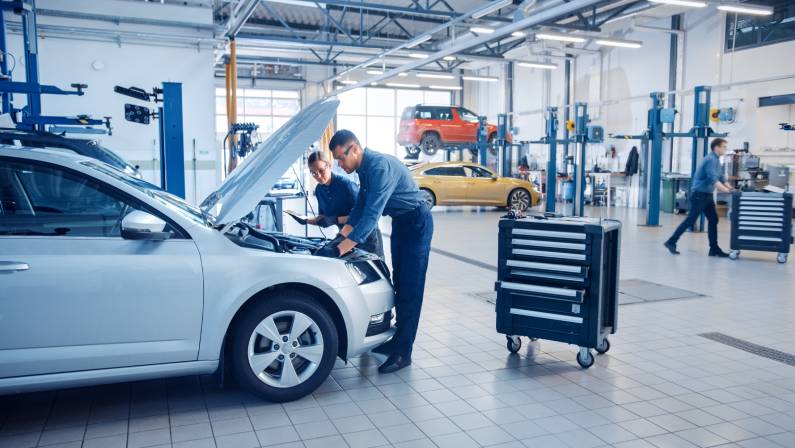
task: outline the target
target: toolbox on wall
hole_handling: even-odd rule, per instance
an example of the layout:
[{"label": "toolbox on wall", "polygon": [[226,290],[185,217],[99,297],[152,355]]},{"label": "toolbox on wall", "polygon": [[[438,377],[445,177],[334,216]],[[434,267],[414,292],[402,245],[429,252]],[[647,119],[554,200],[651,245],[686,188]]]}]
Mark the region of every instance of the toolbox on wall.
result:
[{"label": "toolbox on wall", "polygon": [[738,259],[741,250],[746,250],[778,252],[777,262],[786,263],[792,240],[792,209],[793,199],[791,193],[753,192],[735,192],[732,196],[732,201],[730,217],[731,223],[731,246],[730,259]]},{"label": "toolbox on wall", "polygon": [[515,353],[521,348],[520,336],[564,342],[580,346],[577,361],[584,368],[590,367],[595,361],[590,349],[596,349],[599,354],[609,351],[608,335],[616,332],[618,303],[618,281],[621,225],[619,221],[588,218],[530,216],[522,219],[502,219],[499,224],[499,250],[496,313],[497,331],[506,335],[508,350]]}]

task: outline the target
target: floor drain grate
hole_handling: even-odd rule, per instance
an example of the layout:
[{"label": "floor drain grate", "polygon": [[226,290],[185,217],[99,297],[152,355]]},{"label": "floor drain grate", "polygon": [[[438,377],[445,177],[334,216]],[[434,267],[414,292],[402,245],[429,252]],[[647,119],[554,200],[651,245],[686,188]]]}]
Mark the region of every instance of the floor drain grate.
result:
[{"label": "floor drain grate", "polygon": [[716,332],[698,334],[701,337],[751,353],[766,358],[792,366],[795,366],[795,355],[756,344],[721,333]]}]

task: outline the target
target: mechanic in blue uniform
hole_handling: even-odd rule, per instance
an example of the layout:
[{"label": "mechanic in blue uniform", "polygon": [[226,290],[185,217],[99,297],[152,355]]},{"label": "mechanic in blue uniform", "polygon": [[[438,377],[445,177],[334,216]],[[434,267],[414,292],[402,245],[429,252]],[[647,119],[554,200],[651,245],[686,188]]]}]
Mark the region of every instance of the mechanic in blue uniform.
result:
[{"label": "mechanic in blue uniform", "polygon": [[[308,158],[310,173],[318,183],[315,189],[315,194],[318,205],[318,216],[306,220],[306,224],[316,225],[324,228],[336,225],[340,229],[344,226],[356,202],[359,192],[359,187],[349,178],[333,172],[331,161],[324,151],[314,151]],[[380,230],[376,226],[358,248],[378,255],[384,259],[382,236]]]},{"label": "mechanic in blue uniform", "polygon": [[419,190],[407,167],[396,158],[361,146],[356,136],[349,130],[340,130],[335,133],[329,144],[334,158],[347,173],[357,172],[360,180],[360,190],[356,203],[340,233],[339,243],[326,246],[319,251],[320,255],[339,257],[365,241],[368,235],[375,229],[382,214],[392,217],[392,230],[390,246],[392,259],[392,276],[395,290],[396,332],[392,339],[374,351],[389,356],[379,368],[380,373],[389,373],[399,370],[411,364],[412,347],[416,336],[422,304],[433,229],[433,220],[425,197]]},{"label": "mechanic in blue uniform", "polygon": [[713,195],[715,189],[724,193],[732,192],[732,187],[727,182],[719,158],[727,152],[728,143],[725,139],[717,138],[710,143],[711,152],[698,165],[693,179],[690,193],[688,214],[686,218],[663,245],[673,254],[679,254],[676,245],[680,237],[688,228],[692,227],[703,211],[708,223],[709,256],[724,257],[729,257],[718,245],[717,227],[718,221]]}]

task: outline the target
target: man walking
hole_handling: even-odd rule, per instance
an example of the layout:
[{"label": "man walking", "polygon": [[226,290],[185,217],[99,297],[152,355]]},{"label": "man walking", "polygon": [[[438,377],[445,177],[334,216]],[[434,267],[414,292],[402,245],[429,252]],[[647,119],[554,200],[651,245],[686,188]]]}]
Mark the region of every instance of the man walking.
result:
[{"label": "man walking", "polygon": [[323,248],[325,256],[340,256],[365,241],[368,235],[375,229],[382,214],[392,217],[391,249],[397,330],[393,338],[375,351],[389,355],[387,359],[379,368],[380,373],[389,373],[399,370],[411,364],[412,347],[416,336],[423,299],[426,274],[433,231],[433,220],[424,196],[419,190],[408,169],[395,157],[362,147],[354,134],[346,129],[335,132],[329,144],[334,158],[347,173],[357,172],[360,180],[360,190],[356,203],[340,233],[345,238],[335,247]]},{"label": "man walking", "polygon": [[688,214],[686,218],[663,245],[673,254],[679,254],[676,245],[682,234],[693,225],[703,211],[708,223],[709,256],[728,257],[727,253],[723,252],[718,245],[717,234],[718,217],[713,198],[714,189],[724,193],[732,192],[732,187],[726,181],[719,158],[727,152],[727,141],[717,137],[710,144],[711,151],[701,162],[696,169],[691,188]]}]

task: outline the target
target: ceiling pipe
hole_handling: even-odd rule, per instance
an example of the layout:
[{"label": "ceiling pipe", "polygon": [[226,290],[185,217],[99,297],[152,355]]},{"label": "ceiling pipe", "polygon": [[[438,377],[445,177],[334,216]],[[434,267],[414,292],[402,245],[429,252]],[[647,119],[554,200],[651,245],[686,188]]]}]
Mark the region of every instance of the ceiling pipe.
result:
[{"label": "ceiling pipe", "polygon": [[402,72],[412,70],[434,62],[446,56],[452,55],[511,34],[516,31],[539,25],[554,19],[598,4],[602,0],[573,0],[558,6],[552,7],[542,7],[533,15],[513,23],[497,28],[494,33],[454,44],[429,56],[429,58],[415,61],[355,84],[347,86],[334,93],[340,93],[368,85],[372,82],[379,82],[397,75]]}]

